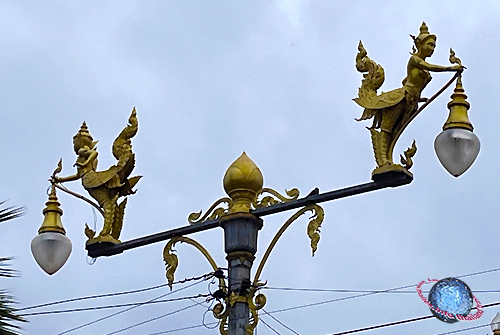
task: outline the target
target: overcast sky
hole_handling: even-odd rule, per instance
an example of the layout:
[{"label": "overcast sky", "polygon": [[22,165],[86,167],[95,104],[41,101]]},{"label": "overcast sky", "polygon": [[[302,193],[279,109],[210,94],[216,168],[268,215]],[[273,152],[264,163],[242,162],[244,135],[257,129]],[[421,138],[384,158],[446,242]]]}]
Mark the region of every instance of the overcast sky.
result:
[{"label": "overcast sky", "polygon": [[[363,77],[354,67],[358,44],[361,39],[370,57],[385,68],[386,78],[382,91],[400,88],[413,42],[408,34],[418,35],[422,20],[437,37],[437,50],[429,62],[447,66],[450,46],[466,67],[462,81],[471,106],[469,117],[481,142],[481,151],[474,165],[457,180],[445,171],[434,154],[433,143],[448,115],[451,87],[410,124],[395,148],[395,158],[416,139],[418,149],[412,170],[416,179],[408,186],[384,190],[323,204],[326,215],[316,256],[311,258],[306,215],[288,229],[271,255],[261,276],[271,288],[381,290],[415,284],[428,278],[440,279],[500,268],[499,179],[496,175],[499,163],[498,58],[500,47],[500,1],[283,1],[53,1],[43,4],[30,1],[3,1],[0,5],[0,99],[3,112],[0,127],[1,154],[0,199],[29,208],[26,216],[0,225],[0,256],[15,256],[12,266],[21,272],[20,278],[0,280],[0,285],[17,298],[20,308],[59,300],[152,287],[166,283],[162,251],[166,241],[87,264],[84,224],[94,225],[94,215],[90,205],[59,191],[65,229],[74,246],[66,265],[52,277],[40,270],[31,255],[30,244],[42,222],[49,177],[62,157],[64,175],[74,174],[72,138],[84,120],[98,145],[100,170],[116,163],[110,151],[114,139],[123,128],[134,105],[137,109],[139,131],[133,142],[137,163],[134,173],[143,175],[137,194],[129,198],[121,240],[127,240],[186,225],[189,213],[208,209],[213,202],[225,195],[221,182],[227,168],[244,151],[261,168],[265,185],[281,192],[296,186],[304,196],[317,186],[323,192],[368,182],[375,165],[368,130],[371,121],[356,123],[363,110],[353,102]],[[409,293],[379,294],[271,314],[297,333],[324,335],[431,314],[412,286]],[[192,300],[147,305],[74,331],[68,334],[107,334],[194,305]],[[124,309],[122,308],[28,317],[22,334],[55,335]],[[488,324],[500,307],[489,307],[479,321],[448,324],[432,319],[370,331],[365,334],[409,334],[430,335]],[[355,293],[309,292],[268,289],[266,311],[271,312],[350,296]],[[201,324],[208,306],[197,306],[120,333],[125,334],[152,334]],[[176,279],[198,276],[212,271],[205,259],[189,245],[177,245],[179,264]],[[479,293],[500,289],[500,270],[463,278],[483,305],[500,301],[500,293]],[[146,301],[168,293],[167,287],[142,293],[47,307],[45,311]],[[221,228],[191,236],[203,244],[222,267],[226,266]],[[259,238],[258,261],[281,225],[293,211],[266,217]],[[205,282],[167,296],[175,298],[204,294],[217,289]],[[451,78],[452,73],[436,73],[423,95],[429,97]],[[280,334],[294,334],[265,314],[261,318]],[[173,334],[215,334],[219,331],[200,327]],[[489,326],[462,333],[476,335],[491,334]],[[87,195],[79,182],[66,184],[72,190]],[[260,322],[257,334],[277,334]],[[211,313],[206,313],[205,322],[214,322]],[[102,227],[101,217],[96,217],[98,230]]]}]

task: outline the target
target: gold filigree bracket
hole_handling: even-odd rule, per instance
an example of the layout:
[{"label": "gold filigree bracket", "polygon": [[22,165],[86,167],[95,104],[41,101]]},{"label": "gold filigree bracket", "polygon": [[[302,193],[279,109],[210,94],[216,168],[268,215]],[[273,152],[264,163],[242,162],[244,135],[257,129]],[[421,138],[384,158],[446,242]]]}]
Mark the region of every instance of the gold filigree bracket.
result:
[{"label": "gold filigree bracket", "polygon": [[226,298],[223,303],[219,301],[217,304],[216,303],[212,310],[213,315],[215,318],[220,320],[219,329],[221,335],[228,335],[228,328],[227,321],[229,313],[228,305],[229,301],[228,302],[229,298]]},{"label": "gold filigree bracket", "polygon": [[229,312],[228,306],[233,306],[238,302],[240,302],[248,304],[250,314],[249,323],[246,329],[246,335],[253,335],[259,320],[258,311],[264,307],[267,301],[267,299],[263,293],[256,294],[260,287],[266,285],[266,283],[258,283],[249,290],[246,295],[242,296],[238,295],[233,292],[221,302],[219,301],[212,310],[214,317],[222,321],[219,326],[220,333],[223,335],[227,335],[228,333],[227,321]]},{"label": "gold filigree bracket", "polygon": [[324,218],[324,211],[322,207],[316,204],[312,204],[302,208],[289,218],[282,226],[276,234],[267,249],[257,269],[253,283],[254,285],[258,285],[260,276],[264,266],[272,251],[280,238],[289,226],[299,218],[300,216],[309,211],[313,212],[307,227],[307,234],[310,239],[310,243],[313,257],[315,253],[320,239],[320,228]]},{"label": "gold filigree bracket", "polygon": [[[255,208],[259,208],[268,207],[276,204],[281,203],[292,201],[298,198],[300,193],[298,189],[294,188],[290,190],[284,190],[288,197],[283,196],[278,192],[270,188],[261,188],[256,194],[254,200],[252,204]],[[269,193],[270,195],[265,196],[258,200],[264,193]]]},{"label": "gold filigree bracket", "polygon": [[[228,197],[224,197],[216,201],[201,218],[202,211],[198,212],[191,213],[188,217],[188,221],[191,225],[200,223],[204,222],[208,220],[215,220],[228,213],[229,210],[234,204],[233,200]],[[222,204],[226,204],[227,208],[219,207]]]},{"label": "gold filigree bracket", "polygon": [[[215,271],[219,269],[216,263],[208,251],[198,242],[188,237],[182,236],[172,238],[166,245],[163,252],[163,255],[166,266],[166,275],[170,289],[171,289],[174,282],[174,275],[176,270],[178,266],[178,256],[174,253],[175,251],[173,248],[177,242],[186,243],[192,245],[202,253]],[[225,290],[226,290],[226,286],[224,278],[219,278],[219,288]]]},{"label": "gold filigree bracket", "polygon": [[[307,233],[311,241],[312,255],[316,253],[318,243],[320,239],[320,228],[324,218],[324,211],[322,207],[316,204],[312,204],[302,208],[289,218],[282,226],[276,234],[267,249],[257,269],[254,279],[252,287],[246,296],[251,314],[249,325],[248,323],[246,334],[248,335],[252,335],[254,330],[257,325],[259,319],[258,314],[258,310],[262,309],[266,304],[267,300],[264,294],[260,293],[256,295],[256,292],[263,286],[267,284],[267,282],[264,283],[260,282],[260,278],[263,268],[276,244],[287,228],[301,216],[310,210],[313,214],[310,218],[307,228]],[[298,198],[298,191],[296,191],[297,196]],[[289,192],[286,193],[291,196]]]},{"label": "gold filigree bracket", "polygon": [[260,293],[256,295],[255,293],[259,290],[261,286],[267,285],[267,281],[266,283],[260,283],[254,284],[252,288],[249,292],[247,296],[247,301],[251,315],[248,326],[246,331],[247,335],[253,335],[255,329],[258,323],[259,319],[258,315],[258,311],[264,307],[267,301],[265,294]]}]

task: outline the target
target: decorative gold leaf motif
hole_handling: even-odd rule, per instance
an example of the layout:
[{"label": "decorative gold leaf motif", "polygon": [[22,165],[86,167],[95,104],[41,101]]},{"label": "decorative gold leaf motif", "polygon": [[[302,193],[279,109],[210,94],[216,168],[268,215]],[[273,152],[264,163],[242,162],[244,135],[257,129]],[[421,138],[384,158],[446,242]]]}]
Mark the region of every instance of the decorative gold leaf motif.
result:
[{"label": "decorative gold leaf motif", "polygon": [[315,212],[311,218],[307,228],[307,233],[311,241],[312,255],[313,257],[316,251],[318,243],[320,239],[320,228],[324,218],[324,210],[319,205],[314,205],[313,209],[310,209]]},{"label": "decorative gold leaf motif", "polygon": [[[191,245],[200,251],[205,257],[211,266],[214,271],[218,270],[218,266],[208,251],[198,242],[188,237],[182,236],[171,238],[171,240],[166,244],[163,253],[164,260],[166,264],[166,275],[170,289],[171,289],[174,281],[174,274],[178,266],[178,257],[174,252],[173,248],[177,242],[186,243]],[[225,280],[223,278],[219,278],[219,289],[226,290]]]},{"label": "decorative gold leaf motif", "polygon": [[[254,208],[259,208],[268,207],[278,203],[282,203],[298,199],[300,193],[298,189],[294,188],[290,190],[285,190],[288,197],[283,196],[278,192],[270,188],[263,188],[257,192],[254,199],[253,204]],[[269,196],[265,196],[259,201],[259,197],[266,192],[272,194]]]},{"label": "decorative gold leaf motif", "polygon": [[417,141],[413,140],[412,145],[412,146],[405,151],[404,152],[404,158],[403,155],[400,155],[400,160],[404,167],[408,170],[410,170],[413,165],[413,161],[412,159],[417,151],[416,142]]},{"label": "decorative gold leaf motif", "polygon": [[180,240],[177,238],[172,238],[167,244],[164,249],[163,254],[164,260],[166,264],[166,275],[168,283],[168,285],[172,291],[172,287],[174,280],[174,275],[176,270],[178,266],[178,258],[176,254],[174,253],[173,246]]},{"label": "decorative gold leaf motif", "polygon": [[[188,221],[191,225],[204,222],[204,221],[209,220],[217,219],[226,214],[227,214],[229,208],[233,207],[233,200],[227,197],[225,197],[216,201],[200,219],[202,211],[198,212],[191,213],[188,217]],[[228,208],[226,209],[221,207],[217,208],[220,204],[226,204]]]},{"label": "decorative gold leaf motif", "polygon": [[221,320],[220,323],[219,327],[220,333],[222,335],[228,335],[228,333],[227,320],[229,311],[227,307],[227,297],[226,300],[226,305],[220,302],[219,302],[213,307],[212,312],[215,318]]},{"label": "decorative gold leaf motif", "polygon": [[299,210],[286,221],[275,235],[265,252],[256,271],[253,283],[254,286],[258,284],[263,268],[276,244],[288,227],[307,211],[312,211],[313,215],[308,225],[308,235],[311,240],[311,244],[313,255],[317,249],[317,245],[320,238],[319,233],[319,229],[321,225],[324,218],[324,213],[323,208],[316,204],[312,204],[304,207]]},{"label": "decorative gold leaf motif", "polygon": [[246,330],[247,335],[253,335],[255,329],[258,323],[259,319],[258,314],[258,310],[262,309],[265,305],[267,301],[266,296],[260,293],[254,297],[255,291],[254,289],[249,295],[247,300],[251,314],[250,320]]}]

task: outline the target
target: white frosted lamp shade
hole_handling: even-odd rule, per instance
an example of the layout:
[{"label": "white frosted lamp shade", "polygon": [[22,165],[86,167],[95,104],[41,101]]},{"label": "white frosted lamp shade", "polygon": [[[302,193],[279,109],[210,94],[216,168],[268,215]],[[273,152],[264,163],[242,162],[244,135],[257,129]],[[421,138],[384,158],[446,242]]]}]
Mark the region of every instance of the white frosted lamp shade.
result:
[{"label": "white frosted lamp shade", "polygon": [[31,248],[33,256],[40,267],[47,273],[51,275],[58,271],[66,262],[72,250],[72,245],[70,239],[63,234],[58,232],[42,232],[33,239],[31,243]]},{"label": "white frosted lamp shade", "polygon": [[492,319],[490,326],[491,326],[492,331],[498,333],[500,330],[500,313],[497,312],[496,316]]},{"label": "white frosted lamp shade", "polygon": [[464,173],[472,164],[478,155],[480,148],[480,142],[477,136],[471,131],[460,128],[449,128],[440,133],[436,138],[434,145],[437,156],[444,168],[451,174],[456,177],[457,177]]}]

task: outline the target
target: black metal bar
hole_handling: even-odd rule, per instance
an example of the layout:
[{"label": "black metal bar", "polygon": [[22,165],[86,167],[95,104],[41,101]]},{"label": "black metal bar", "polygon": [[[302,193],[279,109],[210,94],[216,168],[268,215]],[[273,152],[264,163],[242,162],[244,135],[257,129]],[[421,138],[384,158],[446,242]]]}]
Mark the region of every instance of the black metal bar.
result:
[{"label": "black metal bar", "polygon": [[[312,204],[324,202],[356,195],[389,187],[397,187],[411,183],[413,178],[409,175],[401,172],[388,173],[374,181],[368,183],[337,190],[331,191],[321,194],[313,194],[300,199],[284,203],[279,203],[269,207],[256,209],[250,212],[256,216],[259,217],[306,206]],[[86,248],[90,257],[112,256],[121,253],[126,250],[135,248],[159,242],[179,236],[183,236],[221,226],[218,220],[209,220],[202,223],[182,227],[127,241],[116,245],[109,243],[98,243],[87,246]]]},{"label": "black metal bar", "polygon": [[109,256],[115,255],[121,253],[126,250],[135,248],[159,242],[179,236],[183,236],[202,231],[214,228],[219,226],[219,220],[209,220],[202,223],[181,227],[131,240],[116,245],[108,243],[98,243],[87,246],[88,256],[92,257]]},{"label": "black metal bar", "polygon": [[269,207],[255,209],[250,211],[254,216],[260,217],[302,207],[309,205],[338,199],[356,195],[381,189],[389,187],[397,187],[411,183],[412,177],[404,173],[395,172],[386,178],[364,184],[363,184],[327,192],[322,194],[316,194],[288,202],[279,203]]}]

